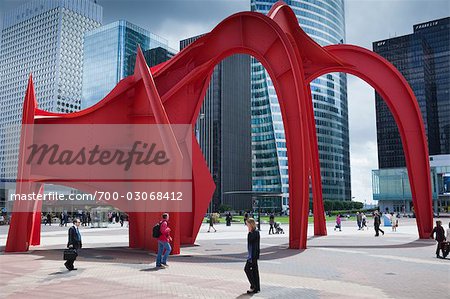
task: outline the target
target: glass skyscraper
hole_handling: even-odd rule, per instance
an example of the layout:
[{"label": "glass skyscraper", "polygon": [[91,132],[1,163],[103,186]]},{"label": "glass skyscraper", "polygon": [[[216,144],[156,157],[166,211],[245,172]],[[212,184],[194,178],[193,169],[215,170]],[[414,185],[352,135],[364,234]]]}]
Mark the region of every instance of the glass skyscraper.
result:
[{"label": "glass skyscraper", "polygon": [[[450,193],[445,182],[450,175],[450,29],[450,17],[413,25],[413,34],[373,42],[373,50],[391,62],[402,74],[408,82],[414,93],[420,109],[427,137],[431,172],[432,194],[434,213],[446,211],[450,202]],[[379,169],[373,171],[373,196],[382,211],[395,211],[407,213],[412,212],[412,199],[403,149],[398,128],[390,111],[380,95],[376,93],[376,109],[378,157]]]},{"label": "glass skyscraper", "polygon": [[130,65],[130,56],[136,55],[138,46],[144,51],[156,47],[168,48],[168,41],[150,32],[127,21],[121,20],[93,30],[85,35],[84,44],[84,61],[82,103],[82,109],[86,108],[95,104],[105,97],[115,86],[118,82],[129,75],[133,74],[134,70]]},{"label": "glass skyscraper", "polygon": [[89,0],[34,0],[4,14],[3,25],[1,33],[0,80],[0,171],[1,179],[16,180],[19,133],[12,129],[21,123],[23,103],[29,74],[33,75],[35,90],[39,108],[44,110],[63,113],[80,110],[82,85],[83,39],[84,33],[100,26],[102,22],[102,7]]},{"label": "glass skyscraper", "polygon": [[[411,34],[374,42],[373,50],[391,62],[402,74],[408,82],[413,90],[420,108],[428,141],[429,155],[436,155],[450,154],[450,27],[450,17],[413,25],[415,31]],[[401,141],[397,126],[389,109],[380,96],[376,92],[376,107],[377,129],[378,152],[379,168],[405,167],[406,165]]]},{"label": "glass skyscraper", "polygon": [[[237,194],[231,194],[226,192],[251,191],[252,187],[251,168],[251,131],[250,78],[250,55],[238,54],[227,57],[215,66],[195,127],[196,136],[216,187],[209,209],[210,212],[215,212],[226,206],[234,210],[252,210],[252,199],[250,194],[241,193]],[[201,35],[179,41],[181,50],[197,40]]]},{"label": "glass skyscraper", "polygon": [[[351,200],[350,176],[348,117],[346,75],[339,73],[331,73],[315,79],[311,85],[320,161],[323,193],[324,200]],[[267,72],[260,63],[252,59],[251,73],[252,91],[252,181],[254,191],[281,192],[283,195],[282,202],[278,205],[284,209],[288,206],[289,194],[287,153],[286,142],[281,114],[277,96],[272,82]],[[302,29],[321,46],[343,43],[345,39],[344,0],[290,0],[286,2],[293,10]],[[257,0],[251,0],[251,10],[267,14],[276,0],[261,1]],[[267,198],[262,206],[276,206],[275,202],[279,202],[279,198]]]}]

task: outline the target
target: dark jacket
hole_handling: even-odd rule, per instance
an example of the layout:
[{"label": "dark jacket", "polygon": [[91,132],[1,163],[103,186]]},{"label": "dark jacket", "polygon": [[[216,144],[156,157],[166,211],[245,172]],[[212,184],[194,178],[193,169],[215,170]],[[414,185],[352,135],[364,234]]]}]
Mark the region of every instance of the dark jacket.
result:
[{"label": "dark jacket", "polygon": [[374,226],[380,226],[381,222],[381,220],[380,215],[375,215],[374,218]]},{"label": "dark jacket", "polygon": [[431,234],[431,237],[433,237],[433,234],[436,233],[435,241],[436,240],[438,242],[442,242],[446,240],[445,236],[445,232],[443,227],[441,226],[435,226]]},{"label": "dark jacket", "polygon": [[260,235],[259,231],[256,229],[248,233],[247,241],[248,253],[249,254],[248,259],[253,259],[251,260],[259,259],[260,253]]},{"label": "dark jacket", "polygon": [[76,249],[82,248],[81,235],[78,234],[76,229],[75,226],[71,226],[68,232],[68,242],[67,246],[68,248],[71,244],[75,250]]}]

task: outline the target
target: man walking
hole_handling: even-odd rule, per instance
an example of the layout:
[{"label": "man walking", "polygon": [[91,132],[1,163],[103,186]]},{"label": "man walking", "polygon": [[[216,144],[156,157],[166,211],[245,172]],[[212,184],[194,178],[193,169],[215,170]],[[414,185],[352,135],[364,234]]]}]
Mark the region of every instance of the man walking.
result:
[{"label": "man walking", "polygon": [[357,212],[356,214],[356,218],[357,222],[358,230],[361,230],[362,226],[362,216],[360,212]]},{"label": "man walking", "polygon": [[169,242],[173,241],[170,235],[170,229],[168,226],[169,215],[168,213],[164,213],[160,222],[160,235],[158,238],[158,249],[156,261],[156,267],[163,268],[167,267],[168,266],[167,261],[167,259],[171,251],[171,247]]},{"label": "man walking", "polygon": [[[436,234],[435,239],[437,242],[436,254],[436,258],[444,258],[445,256],[445,254],[443,244],[444,243],[446,239],[445,236],[445,232],[443,227],[442,226],[442,222],[440,221],[436,221],[436,225],[433,229],[431,233],[430,238],[433,238],[433,235]],[[439,255],[439,251],[442,251],[442,256]]]},{"label": "man walking", "polygon": [[[80,219],[76,218],[73,222],[73,226],[69,228],[68,235],[68,241],[67,248],[71,248],[75,249],[76,254],[78,249],[82,248],[82,246],[81,235],[79,231],[79,227],[81,223]],[[74,268],[74,262],[76,259],[77,254],[72,258],[74,259],[67,260],[64,265],[70,271],[77,270],[77,268]]]},{"label": "man walking", "polygon": [[375,233],[376,231],[375,237],[377,237],[379,236],[379,232],[381,231],[384,236],[384,231],[381,229],[380,228],[381,223],[381,219],[378,211],[375,211],[374,214],[374,225]]}]

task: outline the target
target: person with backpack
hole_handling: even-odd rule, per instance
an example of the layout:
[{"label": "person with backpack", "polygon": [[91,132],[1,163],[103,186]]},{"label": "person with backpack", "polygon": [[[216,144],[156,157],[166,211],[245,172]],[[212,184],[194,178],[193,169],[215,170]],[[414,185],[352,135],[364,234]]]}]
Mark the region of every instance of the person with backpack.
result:
[{"label": "person with backpack", "polygon": [[167,259],[172,249],[170,243],[172,240],[170,233],[171,229],[168,227],[169,213],[164,213],[160,222],[153,227],[153,237],[158,238],[158,250],[156,260],[156,267],[161,268],[168,267]]}]

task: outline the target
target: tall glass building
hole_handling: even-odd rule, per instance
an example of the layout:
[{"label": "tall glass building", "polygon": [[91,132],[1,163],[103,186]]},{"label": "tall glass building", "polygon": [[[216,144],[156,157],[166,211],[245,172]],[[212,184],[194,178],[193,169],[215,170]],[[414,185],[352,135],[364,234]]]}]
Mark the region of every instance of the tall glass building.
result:
[{"label": "tall glass building", "polygon": [[[238,54],[227,57],[215,66],[195,127],[196,136],[205,159],[215,184],[216,188],[209,206],[209,212],[216,212],[222,207],[227,206],[234,210],[252,210],[252,199],[250,194],[243,193],[242,191],[252,191],[252,180],[251,176],[252,168],[250,159],[251,153],[251,126],[250,83],[250,55]],[[180,51],[194,42],[202,36],[196,36],[180,41]],[[237,194],[228,193],[241,191]]]},{"label": "tall glass building", "polygon": [[127,21],[120,20],[101,27],[87,33],[84,39],[84,61],[82,103],[82,109],[86,108],[95,104],[105,97],[115,86],[119,81],[133,73],[135,69],[130,67],[130,56],[136,55],[138,46],[144,51],[156,47],[168,48],[168,42],[167,40],[133,24]]},{"label": "tall glass building", "polygon": [[[430,155],[441,155],[450,154],[450,28],[450,18],[445,18],[414,25],[413,33],[385,40],[373,42],[373,50],[391,62],[402,74],[408,82],[413,90],[420,108],[425,127]],[[402,144],[396,123],[387,106],[378,93],[376,93],[376,107],[378,154],[379,168],[406,167]]]},{"label": "tall glass building", "polygon": [[[261,206],[267,207],[287,209],[289,195],[287,151],[283,123],[277,96],[272,82],[267,72],[260,63],[253,59],[251,68],[252,98],[252,181],[254,191],[281,192],[283,195],[281,204],[278,198],[267,198]],[[324,200],[351,200],[348,119],[347,92],[346,75],[339,73],[330,73],[315,80],[311,83],[315,120],[317,132],[321,171]],[[287,0],[286,2],[293,10],[302,29],[318,43],[322,46],[343,43],[345,39],[344,0]],[[266,14],[277,0],[251,0],[251,10]]]},{"label": "tall glass building", "polygon": [[[393,38],[373,42],[373,50],[391,62],[403,75],[413,90],[421,112],[427,138],[430,160],[433,205],[435,213],[450,210],[450,179],[450,36],[450,17],[413,25],[413,33]],[[373,171],[373,197],[378,203],[382,211],[392,211],[408,213],[412,212],[412,199],[402,144],[396,123],[390,111],[380,95],[376,93],[377,140],[379,169]]]},{"label": "tall glass building", "polygon": [[32,72],[39,108],[44,110],[63,113],[76,111],[80,109],[80,105],[83,67],[83,37],[84,33],[100,26],[102,22],[102,7],[89,0],[34,0],[4,14],[3,25],[1,32],[0,84],[0,173],[3,180],[15,180],[17,168],[19,133],[12,129],[21,123],[23,103],[29,74]]}]

